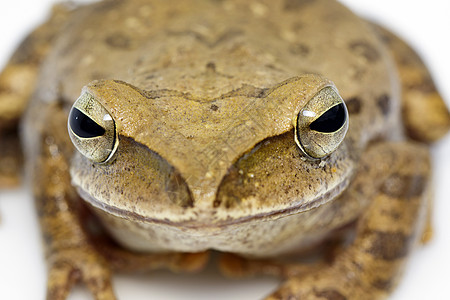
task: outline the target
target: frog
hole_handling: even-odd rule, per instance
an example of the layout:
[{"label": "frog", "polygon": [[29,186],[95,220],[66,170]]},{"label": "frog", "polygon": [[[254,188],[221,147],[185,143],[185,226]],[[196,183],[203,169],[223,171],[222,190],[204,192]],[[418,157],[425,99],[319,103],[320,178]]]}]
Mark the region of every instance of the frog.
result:
[{"label": "frog", "polygon": [[[42,232],[48,266],[47,299],[65,299],[75,283],[84,283],[96,299],[116,299],[111,280],[113,272],[168,269],[178,273],[203,270],[212,251],[220,252],[219,265],[225,276],[237,277],[267,274],[282,277],[281,286],[266,299],[384,299],[395,287],[413,247],[431,238],[431,171],[429,145],[444,135],[450,127],[450,114],[421,59],[406,43],[383,27],[360,18],[334,0],[246,1],[107,0],[85,5],[62,4],[55,6],[48,21],[29,34],[0,74],[0,187],[18,185],[23,164],[34,195]],[[299,259],[320,256],[311,262]]]}]

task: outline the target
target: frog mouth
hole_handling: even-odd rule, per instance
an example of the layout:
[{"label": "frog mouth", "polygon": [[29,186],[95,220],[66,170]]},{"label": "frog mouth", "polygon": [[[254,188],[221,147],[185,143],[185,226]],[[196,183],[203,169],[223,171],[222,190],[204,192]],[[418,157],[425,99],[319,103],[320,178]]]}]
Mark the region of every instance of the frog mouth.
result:
[{"label": "frog mouth", "polygon": [[346,189],[350,181],[348,177],[334,187],[323,194],[310,201],[301,201],[289,207],[269,212],[259,212],[233,217],[218,218],[218,214],[209,210],[201,211],[191,207],[184,215],[185,219],[177,221],[166,218],[161,218],[145,216],[141,213],[126,210],[109,204],[97,199],[81,187],[77,186],[78,195],[93,207],[106,213],[117,217],[135,222],[150,223],[164,225],[174,227],[182,227],[188,229],[222,228],[227,226],[240,224],[255,221],[275,220],[281,218],[309,211],[317,208],[335,199]]}]

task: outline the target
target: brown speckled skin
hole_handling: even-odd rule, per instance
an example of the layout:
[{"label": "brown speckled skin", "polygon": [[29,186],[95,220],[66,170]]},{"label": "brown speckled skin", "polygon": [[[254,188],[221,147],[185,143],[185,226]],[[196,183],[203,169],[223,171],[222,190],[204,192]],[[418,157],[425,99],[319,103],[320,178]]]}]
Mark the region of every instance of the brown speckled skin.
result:
[{"label": "brown speckled skin", "polygon": [[[115,299],[110,280],[112,270],[147,270],[165,267],[178,272],[201,270],[208,258],[208,248],[259,258],[251,259],[227,255],[220,261],[224,273],[234,277],[266,272],[284,277],[286,281],[268,299],[378,299],[386,297],[395,286],[409,253],[415,244],[431,235],[427,219],[430,200],[430,165],[426,142],[434,141],[447,132],[450,126],[449,113],[435,89],[428,72],[414,52],[400,40],[385,30],[358,18],[334,1],[316,0],[252,1],[172,1],[116,0],[69,9],[59,5],[49,21],[33,32],[19,48],[0,76],[0,186],[16,184],[21,162],[16,133],[20,116],[24,113],[22,141],[42,227],[49,266],[48,299],[64,299],[75,282],[84,282],[98,299]],[[293,126],[301,108],[322,88],[334,84],[346,101],[350,116],[350,126],[346,137],[337,150],[319,161],[305,160],[295,143]],[[117,126],[119,146],[113,161],[96,165],[75,152],[66,129],[68,111],[83,87],[109,111]],[[336,240],[339,232],[353,232],[356,236],[349,244],[332,247],[326,260],[309,265],[289,264],[272,258],[314,249],[325,241]],[[158,253],[133,253],[118,246],[92,228],[92,210],[118,242],[130,249]],[[429,113],[419,119],[417,111]]]}]

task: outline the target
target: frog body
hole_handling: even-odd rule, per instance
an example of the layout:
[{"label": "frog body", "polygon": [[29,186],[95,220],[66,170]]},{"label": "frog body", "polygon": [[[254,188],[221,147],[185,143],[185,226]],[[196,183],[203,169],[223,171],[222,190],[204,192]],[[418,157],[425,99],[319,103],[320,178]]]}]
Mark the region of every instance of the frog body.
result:
[{"label": "frog body", "polygon": [[[132,1],[106,1],[73,8],[58,7],[49,21],[33,33],[2,74],[1,83],[8,85],[8,70],[27,79],[34,89],[14,91],[9,95],[23,102],[31,98],[23,117],[22,140],[50,260],[49,298],[65,291],[51,273],[60,271],[58,261],[74,261],[62,269],[67,273],[74,268],[93,267],[85,261],[92,259],[99,272],[94,276],[108,288],[91,287],[97,298],[103,290],[107,299],[114,298],[108,282],[111,268],[120,268],[125,260],[146,262],[150,269],[155,267],[155,258],[164,257],[162,265],[172,269],[189,270],[202,268],[206,258],[202,251],[215,250],[253,258],[277,258],[317,248],[345,226],[357,232],[355,240],[330,266],[323,266],[323,275],[290,276],[273,298],[305,297],[312,299],[331,286],[336,293],[354,300],[369,294],[375,298],[385,296],[389,288],[376,288],[377,280],[391,281],[410,249],[429,228],[426,224],[429,196],[429,156],[425,144],[445,134],[450,125],[449,113],[436,91],[424,66],[408,46],[384,29],[359,18],[335,1]],[[90,231],[79,221],[84,205],[90,209],[117,243],[132,252],[126,254],[89,240]],[[353,269],[357,263],[369,266],[357,272],[357,280],[333,281],[334,275]],[[430,117],[418,122],[414,115],[418,102],[430,108]],[[0,131],[9,132],[17,120],[10,115],[0,118]],[[228,257],[222,261],[225,272],[236,274],[236,259]],[[288,265],[277,269],[281,275],[295,273],[296,267]],[[378,268],[385,278],[370,277],[370,269]],[[264,273],[264,264],[254,260],[255,268]],[[179,252],[198,253],[181,260]],[[344,287],[356,287],[351,295]],[[242,257],[238,263],[251,264]],[[24,103],[15,110],[24,111]],[[92,279],[81,278],[89,285]]]},{"label": "frog body", "polygon": [[[248,181],[247,186],[259,183],[260,189],[232,197],[246,199],[238,206],[231,197],[218,195],[222,182],[227,181],[226,175],[238,159],[259,144],[270,143],[271,138],[284,134],[294,148],[292,155],[298,152],[293,143],[293,119],[307,100],[329,83],[327,79],[314,76],[295,79],[299,74],[327,74],[327,78],[337,78],[336,86],[344,99],[357,95],[368,102],[366,109],[375,112],[370,120],[353,118],[350,135],[361,135],[356,130],[366,128],[363,134],[370,141],[370,135],[383,134],[379,124],[399,113],[398,101],[391,101],[392,111],[384,117],[373,99],[388,95],[394,99],[400,97],[388,75],[393,67],[375,40],[368,39],[370,28],[346,9],[340,7],[339,19],[324,23],[324,32],[336,28],[334,34],[318,36],[311,43],[303,36],[313,36],[317,30],[306,9],[288,15],[284,6],[277,5],[263,16],[255,15],[252,5],[230,4],[230,9],[204,2],[185,7],[172,11],[173,5],[154,2],[144,7],[122,4],[129,16],[139,15],[139,11],[152,11],[162,19],[140,27],[141,33],[131,36],[109,27],[112,22],[122,22],[121,28],[132,22],[149,22],[145,17],[119,17],[109,12],[104,12],[104,18],[89,18],[95,7],[81,9],[74,14],[86,15],[68,25],[73,34],[55,42],[55,49],[48,56],[65,54],[65,62],[51,58],[42,71],[51,74],[41,86],[47,91],[58,81],[69,106],[80,94],[80,87],[91,81],[92,74],[103,73],[102,78],[120,80],[96,82],[87,87],[87,91],[110,111],[115,119],[131,120],[137,118],[139,122],[117,123],[119,138],[123,135],[148,148],[176,170],[180,188],[187,184],[186,199],[170,199],[170,194],[180,194],[184,192],[167,188],[172,182],[161,182],[155,193],[166,190],[163,195],[152,196],[153,190],[134,193],[142,186],[151,186],[145,179],[155,177],[144,169],[151,159],[139,159],[138,152],[132,161],[133,175],[122,183],[98,173],[121,172],[120,178],[127,178],[127,157],[123,158],[119,147],[115,164],[97,165],[86,175],[90,162],[78,156],[72,170],[72,181],[92,205],[114,212],[103,217],[111,222],[110,228],[129,247],[139,250],[168,251],[200,251],[210,248],[263,256],[281,251],[280,241],[275,242],[276,250],[266,244],[277,236],[293,246],[293,236],[300,237],[298,226],[280,226],[279,222],[294,221],[297,217],[311,219],[304,214],[285,219],[280,217],[300,211],[315,198],[327,193],[334,197],[344,189],[353,173],[354,162],[346,158],[329,166],[336,169],[335,175],[321,169],[317,163],[304,164],[299,153],[295,161],[277,161],[272,163],[293,165],[286,177],[300,176],[296,181],[275,183],[280,174],[271,170],[240,170],[239,181]],[[288,197],[280,199],[275,191],[273,199],[257,199],[279,185],[279,189],[288,189],[288,185],[296,185]],[[336,66],[330,69],[317,48],[326,47],[335,57]],[[347,83],[354,81],[355,72],[370,67],[371,75],[357,85]],[[280,235],[276,229],[271,229],[270,214],[277,219],[275,228],[291,227],[295,233]],[[264,185],[259,174],[252,181],[247,173],[266,172],[272,181],[271,186]],[[312,52],[303,57],[291,49],[301,43]],[[364,51],[372,53],[372,63],[368,63],[367,53],[351,53],[357,43]],[[256,242],[242,245],[249,232],[257,233]],[[321,236],[312,222],[313,228],[305,228],[305,236]],[[334,226],[343,225],[360,213],[356,211]],[[356,22],[367,28],[349,31],[350,25]],[[259,37],[269,34],[278,41],[269,43]],[[135,225],[116,224],[124,220],[134,220]],[[347,68],[346,77],[332,73]],[[340,41],[347,49],[333,41],[345,35],[346,39]],[[125,187],[136,182],[139,178],[145,178],[131,189]],[[343,144],[342,151],[354,151],[356,160],[359,155],[356,149],[347,150]],[[285,20],[274,26],[280,15],[286,15]],[[327,188],[320,182],[325,175],[329,183]],[[330,11],[324,9],[322,18],[329,18]],[[215,10],[219,12],[204,15],[203,10]],[[294,27],[300,27],[299,13],[304,24],[293,33]],[[331,159],[338,160],[347,155],[343,154]],[[233,245],[230,241],[241,241],[241,245]],[[118,47],[121,41],[129,47]],[[119,216],[115,223],[111,215]],[[255,18],[244,18],[251,13]],[[57,79],[68,75],[67,80]],[[115,99],[111,104],[105,99]],[[143,232],[134,237],[132,233]],[[92,49],[87,52],[77,49]],[[148,239],[149,232],[155,233]],[[128,149],[125,155],[132,155]]]}]

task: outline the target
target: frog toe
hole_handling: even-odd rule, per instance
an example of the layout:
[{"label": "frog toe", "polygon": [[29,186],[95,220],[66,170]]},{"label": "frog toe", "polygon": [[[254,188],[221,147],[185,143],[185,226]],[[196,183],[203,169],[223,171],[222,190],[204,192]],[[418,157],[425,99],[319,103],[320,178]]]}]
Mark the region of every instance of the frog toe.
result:
[{"label": "frog toe", "polygon": [[116,299],[114,292],[112,288],[111,279],[109,276],[106,280],[106,278],[92,277],[88,277],[84,279],[84,280],[92,294],[93,294],[96,300],[112,300]]},{"label": "frog toe", "polygon": [[66,299],[72,287],[75,283],[77,279],[77,274],[73,270],[69,264],[61,263],[55,263],[51,268],[48,275],[47,294],[46,300],[53,300]]},{"label": "frog toe", "polygon": [[112,286],[111,278],[112,276],[109,266],[103,258],[94,251],[89,249],[72,249],[62,251],[49,259],[50,266],[48,275],[47,292],[47,300],[61,300],[66,299],[72,287],[77,283],[84,283],[93,295],[95,300],[115,300],[116,298]]},{"label": "frog toe", "polygon": [[267,300],[281,300],[306,299],[310,300],[319,299],[361,299],[366,299],[352,296],[348,297],[345,292],[340,290],[341,288],[338,284],[331,286],[327,286],[321,287],[316,285],[312,286],[308,286],[302,283],[302,281],[298,278],[292,279],[294,280],[289,280],[276,291],[269,296],[264,299]]}]

